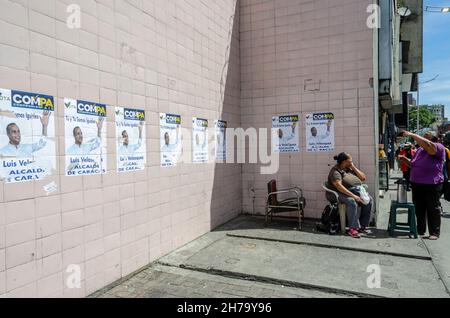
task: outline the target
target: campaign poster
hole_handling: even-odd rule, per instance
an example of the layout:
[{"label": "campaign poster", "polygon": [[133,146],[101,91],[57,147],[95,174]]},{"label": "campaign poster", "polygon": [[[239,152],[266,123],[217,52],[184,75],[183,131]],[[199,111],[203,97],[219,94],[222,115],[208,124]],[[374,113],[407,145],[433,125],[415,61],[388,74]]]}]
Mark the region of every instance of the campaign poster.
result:
[{"label": "campaign poster", "polygon": [[106,118],[107,114],[106,109],[106,105],[93,102],[64,98],[65,112],[65,172],[66,176],[94,175],[106,173],[107,169],[107,149]]},{"label": "campaign poster", "polygon": [[333,151],[335,142],[334,129],[334,113],[314,113],[312,114],[307,114],[305,118],[306,134],[306,152],[324,152]]},{"label": "campaign poster", "polygon": [[145,123],[145,110],[117,107],[115,108],[116,128],[116,138],[117,160],[117,172],[121,173],[141,170],[145,169],[146,162]]},{"label": "campaign poster", "polygon": [[286,153],[299,152],[299,130],[298,126],[299,120],[299,115],[284,115],[282,116],[273,116],[272,121],[272,143],[274,152]]},{"label": "campaign poster", "polygon": [[209,159],[208,156],[208,120],[194,117],[192,120],[193,124],[192,130],[193,138],[192,142],[193,156],[193,163],[207,163]]},{"label": "campaign poster", "polygon": [[47,176],[56,172],[55,122],[55,104],[54,97],[46,95],[6,89],[0,89],[0,179],[7,183],[17,183],[43,179]]},{"label": "campaign poster", "polygon": [[226,162],[226,153],[227,155],[226,148],[226,135],[227,121],[217,120],[215,122],[215,153],[216,159],[217,161]]},{"label": "campaign poster", "polygon": [[177,115],[164,113],[160,113],[160,145],[161,167],[167,167],[176,166],[179,161],[181,157],[182,152],[181,129],[181,116]]}]

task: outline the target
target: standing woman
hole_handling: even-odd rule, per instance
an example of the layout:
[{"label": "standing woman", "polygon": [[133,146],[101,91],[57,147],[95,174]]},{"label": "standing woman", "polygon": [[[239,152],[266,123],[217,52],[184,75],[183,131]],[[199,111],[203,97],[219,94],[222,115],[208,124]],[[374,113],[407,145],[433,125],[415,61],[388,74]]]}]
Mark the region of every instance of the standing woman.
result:
[{"label": "standing woman", "polygon": [[405,130],[404,137],[411,137],[417,142],[420,147],[417,151],[413,159],[409,159],[404,156],[399,156],[399,159],[407,165],[411,167],[410,181],[412,186],[413,202],[415,206],[417,221],[419,235],[424,236],[427,229],[427,221],[429,230],[429,240],[437,240],[440,235],[441,218],[440,199],[444,180],[443,167],[445,160],[445,149],[442,144],[431,142],[435,132],[429,131],[423,137]]}]

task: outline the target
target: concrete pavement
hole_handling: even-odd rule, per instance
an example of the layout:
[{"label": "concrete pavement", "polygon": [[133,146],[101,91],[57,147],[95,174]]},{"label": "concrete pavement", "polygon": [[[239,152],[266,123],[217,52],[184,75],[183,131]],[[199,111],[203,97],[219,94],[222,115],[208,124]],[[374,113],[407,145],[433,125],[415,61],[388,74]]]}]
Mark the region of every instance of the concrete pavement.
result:
[{"label": "concrete pavement", "polygon": [[338,298],[343,296],[341,295],[301,288],[289,287],[287,286],[234,278],[194,271],[177,267],[167,266],[155,263],[147,267],[141,271],[124,280],[99,291],[89,297],[102,298],[306,298],[327,298],[329,297]]},{"label": "concrete pavement", "polygon": [[[441,228],[441,234],[440,239],[436,241],[432,241],[425,239],[420,240],[430,257],[434,266],[440,277],[448,293],[450,294],[450,217],[450,203],[441,198],[444,215],[441,219],[442,223]],[[389,205],[386,203],[396,199],[396,193],[397,185],[394,184],[395,180],[402,177],[400,171],[392,171],[390,176],[389,185],[390,190],[385,195],[387,199],[384,206],[379,214],[377,224],[380,229],[386,229],[387,227],[389,216]],[[412,193],[408,191],[408,200],[412,203]],[[406,219],[406,213],[402,216]]]},{"label": "concrete pavement", "polygon": [[[268,228],[264,228],[262,218],[246,216],[240,216],[217,230],[207,234],[164,257],[140,273],[94,296],[99,297],[229,297],[230,292],[235,297],[260,297],[265,294],[274,297],[448,297],[447,291],[423,241],[402,237],[395,239],[384,236],[355,239],[342,235],[330,236],[314,232],[313,223],[307,224],[302,232],[294,230],[295,222],[284,220],[273,221]],[[378,265],[381,271],[381,288],[368,288],[367,281],[370,275],[367,270],[372,263]],[[221,284],[217,285],[217,280],[221,280]],[[437,256],[437,248],[433,247]]]},{"label": "concrete pavement", "polygon": [[442,280],[442,281],[446,287],[448,293],[450,294],[450,202],[444,201],[446,200],[441,200],[442,205],[444,210],[444,216],[442,217],[441,234],[439,240],[433,241],[428,240],[424,239],[423,241],[432,258],[432,261]]},{"label": "concrete pavement", "polygon": [[[428,298],[450,297],[450,203],[443,201],[445,215],[442,220],[442,235],[438,241],[410,238],[408,234],[397,233],[395,238],[388,237],[386,230],[389,213],[389,206],[382,207],[377,218],[379,229],[374,229],[373,234],[357,239],[342,235],[332,236],[315,231],[315,222],[306,222],[302,231],[295,230],[296,220],[276,219],[266,228],[262,217],[241,216],[169,254],[138,272],[96,293],[91,297],[165,297],[198,298],[209,297],[220,298],[249,297],[253,298],[278,297],[406,297]],[[379,270],[380,286],[372,286],[375,276],[374,268]],[[395,190],[385,194],[387,202],[395,198]],[[405,218],[405,214],[399,216]]]}]

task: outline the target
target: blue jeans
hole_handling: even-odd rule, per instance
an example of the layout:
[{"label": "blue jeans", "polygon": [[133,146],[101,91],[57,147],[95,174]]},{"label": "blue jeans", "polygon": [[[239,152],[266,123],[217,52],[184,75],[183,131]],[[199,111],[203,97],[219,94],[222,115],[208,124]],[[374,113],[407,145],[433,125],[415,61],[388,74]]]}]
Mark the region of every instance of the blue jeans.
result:
[{"label": "blue jeans", "polygon": [[350,228],[354,228],[356,229],[361,227],[363,228],[368,227],[371,218],[373,203],[373,199],[374,198],[370,197],[370,202],[366,205],[360,205],[361,209],[361,213],[358,219],[358,203],[352,198],[341,193],[339,193],[339,202],[345,204],[346,206],[348,224]]}]

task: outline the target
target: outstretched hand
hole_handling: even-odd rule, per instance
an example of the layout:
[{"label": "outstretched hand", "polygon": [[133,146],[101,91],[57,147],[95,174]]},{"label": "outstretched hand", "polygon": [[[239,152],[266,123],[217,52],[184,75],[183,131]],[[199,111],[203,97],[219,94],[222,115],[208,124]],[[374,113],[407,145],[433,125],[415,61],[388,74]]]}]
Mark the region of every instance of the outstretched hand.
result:
[{"label": "outstretched hand", "polygon": [[97,122],[97,126],[99,131],[103,130],[102,129],[103,124],[104,120],[104,119],[102,116]]},{"label": "outstretched hand", "polygon": [[42,134],[43,136],[47,136],[47,128],[49,123],[50,111],[46,110],[45,112],[44,110],[42,117],[40,119],[42,126]]},{"label": "outstretched hand", "polygon": [[408,137],[414,135],[414,134],[408,131],[404,131],[403,134],[404,137]]},{"label": "outstretched hand", "polygon": [[42,125],[44,126],[48,126],[49,123],[50,113],[51,115],[50,111],[47,110],[43,112],[43,114],[40,119]]}]

